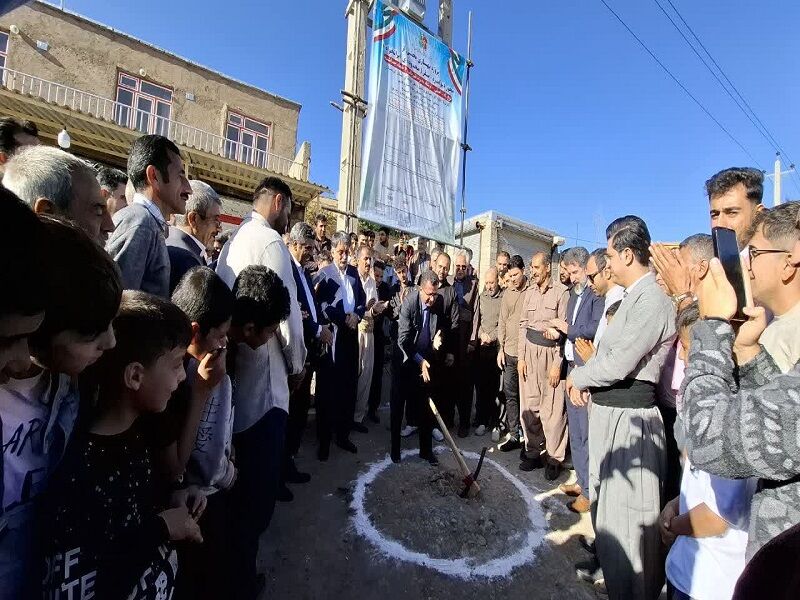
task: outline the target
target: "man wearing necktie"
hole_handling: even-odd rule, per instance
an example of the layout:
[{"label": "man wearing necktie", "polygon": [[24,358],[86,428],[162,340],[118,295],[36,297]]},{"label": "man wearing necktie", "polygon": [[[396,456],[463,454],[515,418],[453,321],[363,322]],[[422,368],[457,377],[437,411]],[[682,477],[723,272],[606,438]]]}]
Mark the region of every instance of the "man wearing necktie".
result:
[{"label": "man wearing necktie", "polygon": [[438,351],[441,345],[442,327],[445,321],[442,310],[442,298],[436,293],[439,285],[439,277],[430,269],[422,274],[419,287],[409,292],[401,306],[398,329],[398,344],[402,353],[402,372],[400,380],[403,387],[402,393],[391,396],[391,457],[394,462],[400,462],[400,432],[405,401],[414,403],[419,431],[420,457],[432,463],[436,462],[432,449],[433,416],[428,405],[428,399],[432,394],[432,379],[437,376],[440,366],[440,356]]}]

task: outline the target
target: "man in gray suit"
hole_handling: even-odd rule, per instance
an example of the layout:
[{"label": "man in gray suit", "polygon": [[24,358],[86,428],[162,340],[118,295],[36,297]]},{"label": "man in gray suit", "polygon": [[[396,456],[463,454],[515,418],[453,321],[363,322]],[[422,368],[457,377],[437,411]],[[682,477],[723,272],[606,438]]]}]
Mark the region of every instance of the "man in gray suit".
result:
[{"label": "man in gray suit", "polygon": [[139,290],[169,298],[170,264],[166,243],[169,220],[173,214],[183,214],[191,191],[179,149],[173,142],[160,135],[144,135],[134,141],[128,159],[128,176],[135,193],[130,203],[113,216],[114,230],[106,244],[106,249],[120,268],[125,289]]},{"label": "man in gray suit", "polygon": [[216,236],[222,228],[220,218],[222,203],[218,195],[212,187],[202,181],[190,180],[192,193],[186,203],[185,215],[175,215],[176,225],[170,226],[166,243],[170,261],[170,295],[186,272],[195,266],[207,266],[210,262],[209,248],[212,248]]},{"label": "man in gray suit", "polygon": [[[599,343],[594,356],[583,366],[575,368],[567,379],[567,389],[571,402],[577,406],[586,405],[590,391],[592,402],[589,424],[589,485],[596,533],[595,546],[609,596],[612,600],[634,598],[646,600],[658,598],[663,584],[664,561],[658,526],[663,482],[666,474],[665,435],[662,417],[656,405],[656,386],[675,333],[675,310],[671,301],[658,286],[649,268],[651,238],[646,225],[640,217],[626,216],[613,221],[606,230],[608,263],[614,280],[625,289],[622,303]],[[578,576],[591,578],[592,574],[579,567]]]}]

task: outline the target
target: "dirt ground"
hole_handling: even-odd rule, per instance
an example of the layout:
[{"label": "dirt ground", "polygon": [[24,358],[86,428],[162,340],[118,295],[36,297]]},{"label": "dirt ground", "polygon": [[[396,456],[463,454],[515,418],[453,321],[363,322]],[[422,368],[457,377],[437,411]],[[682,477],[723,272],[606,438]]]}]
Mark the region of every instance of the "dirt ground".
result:
[{"label": "dirt ground", "polygon": [[[463,450],[479,453],[484,444],[490,447],[487,457],[509,470],[540,505],[545,538],[526,562],[504,577],[464,579],[385,554],[356,531],[352,501],[357,478],[374,463],[386,459],[389,447],[388,410],[380,411],[381,425],[369,424],[369,434],[351,434],[359,452],[353,456],[332,445],[330,459],[323,464],[316,459],[313,415],[297,462],[299,469],[313,475],[310,484],[291,486],[296,498],[290,503],[279,503],[269,529],[262,536],[259,563],[268,580],[262,599],[437,599],[448,597],[463,599],[591,599],[599,597],[589,585],[576,581],[573,564],[589,557],[578,544],[578,537],[591,531],[588,513],[578,516],[566,510],[566,498],[556,487],[571,475],[565,472],[556,482],[545,481],[542,469],[527,474],[518,470],[518,452],[502,453],[493,446],[489,435],[456,440]],[[522,494],[493,466],[485,462],[479,481],[484,487],[481,500],[465,501],[450,493],[457,484],[451,453],[440,451],[440,467],[434,468],[408,455],[399,466],[389,463],[365,492],[364,505],[376,530],[411,550],[439,558],[467,558],[476,562],[513,554],[523,547],[523,533],[514,529],[531,528]],[[417,435],[404,439],[404,449],[417,448]],[[431,502],[427,514],[418,509],[421,501]],[[477,461],[469,458],[466,463],[473,469]]]}]

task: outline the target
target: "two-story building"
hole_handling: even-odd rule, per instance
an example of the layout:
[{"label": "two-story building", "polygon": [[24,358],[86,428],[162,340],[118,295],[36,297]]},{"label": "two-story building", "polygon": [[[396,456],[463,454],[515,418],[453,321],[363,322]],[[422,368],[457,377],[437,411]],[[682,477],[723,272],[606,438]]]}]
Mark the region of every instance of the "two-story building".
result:
[{"label": "two-story building", "polygon": [[232,78],[82,16],[36,0],[0,17],[0,114],[36,122],[43,142],[55,144],[59,132],[65,128],[71,140],[69,151],[89,160],[124,169],[132,140],[144,132],[165,135],[180,147],[190,178],[202,180],[213,186],[224,198],[224,221],[235,222],[251,208],[251,194],[260,180],[271,174],[287,181],[296,199],[293,218],[302,218],[305,204],[327,189],[309,181],[311,144],[303,142],[298,149],[297,132],[300,104]]}]

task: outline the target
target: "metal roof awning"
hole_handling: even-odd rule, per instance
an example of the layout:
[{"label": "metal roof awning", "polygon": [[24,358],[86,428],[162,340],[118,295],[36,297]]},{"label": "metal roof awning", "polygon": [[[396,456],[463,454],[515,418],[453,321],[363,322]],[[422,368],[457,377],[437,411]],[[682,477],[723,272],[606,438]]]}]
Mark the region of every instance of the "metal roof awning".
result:
[{"label": "metal roof awning", "polygon": [[[130,147],[135,139],[141,135],[140,131],[121,126],[112,121],[101,119],[88,112],[51,102],[37,95],[31,95],[0,86],[0,114],[34,122],[38,127],[41,138],[55,145],[57,136],[62,128],[66,128],[71,138],[71,148],[83,156],[125,168]],[[175,140],[180,148],[189,170],[190,177],[199,178],[213,185],[220,185],[239,196],[248,197],[263,178],[269,176],[281,177],[289,186],[295,198],[302,204],[328,190],[325,186],[298,179],[289,175],[234,160],[185,145]]]}]

